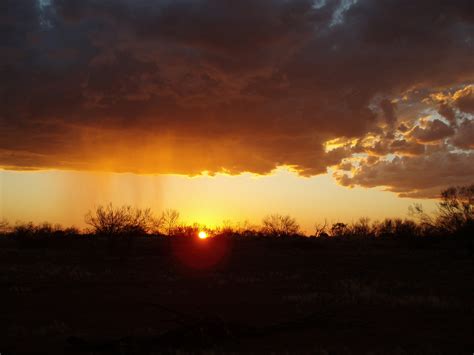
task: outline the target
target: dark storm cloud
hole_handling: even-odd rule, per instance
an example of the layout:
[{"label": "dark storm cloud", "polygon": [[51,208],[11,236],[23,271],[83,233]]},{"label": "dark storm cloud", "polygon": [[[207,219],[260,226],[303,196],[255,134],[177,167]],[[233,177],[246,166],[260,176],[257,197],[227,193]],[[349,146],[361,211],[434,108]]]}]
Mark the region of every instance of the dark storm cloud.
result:
[{"label": "dark storm cloud", "polygon": [[395,124],[397,120],[396,113],[396,105],[389,100],[385,99],[383,100],[382,100],[380,105],[383,112],[386,120],[389,125],[393,125]]},{"label": "dark storm cloud", "polygon": [[452,125],[456,125],[456,114],[452,107],[445,103],[445,102],[441,102],[438,109],[438,113],[442,116]]},{"label": "dark storm cloud", "polygon": [[401,140],[395,140],[391,143],[390,148],[391,146],[391,153],[393,153],[401,155],[420,155],[424,153],[425,151],[425,145],[421,144],[416,143],[418,142],[408,141],[404,139],[399,139]]},{"label": "dark storm cloud", "polygon": [[474,85],[473,87],[472,85],[467,87],[462,90],[459,90],[454,96],[454,103],[457,108],[463,112],[474,114]]},{"label": "dark storm cloud", "polygon": [[428,122],[425,127],[416,126],[410,134],[417,142],[422,143],[428,143],[437,142],[442,139],[450,136],[454,134],[454,129],[448,125],[441,121],[436,119],[436,120]]},{"label": "dark storm cloud", "polygon": [[474,121],[470,120],[465,120],[461,125],[461,127],[453,138],[453,144],[457,147],[468,150],[470,149],[474,149]]},{"label": "dark storm cloud", "polygon": [[[432,100],[428,105],[451,122],[470,119],[474,73],[473,57],[474,6],[471,0],[420,1],[398,0],[321,1],[299,0],[50,0],[3,0],[0,5],[0,96],[0,164],[9,168],[66,168],[165,173],[172,172],[195,174],[201,171],[238,173],[244,171],[266,173],[279,165],[290,165],[305,175],[321,174],[355,152],[347,147],[327,152],[323,142],[340,137],[364,139],[385,129],[385,138],[373,147],[377,154],[407,154],[427,158],[423,143],[451,136],[454,143],[469,148],[469,123],[460,124],[456,133],[419,127],[415,135],[397,138],[393,128],[399,120],[411,126],[421,113],[412,110],[427,100],[429,93],[457,88],[458,93],[444,102]],[[420,94],[410,103],[412,117],[403,117],[404,97],[415,90]],[[359,150],[371,153],[368,147]],[[364,178],[355,182],[364,185]]]}]

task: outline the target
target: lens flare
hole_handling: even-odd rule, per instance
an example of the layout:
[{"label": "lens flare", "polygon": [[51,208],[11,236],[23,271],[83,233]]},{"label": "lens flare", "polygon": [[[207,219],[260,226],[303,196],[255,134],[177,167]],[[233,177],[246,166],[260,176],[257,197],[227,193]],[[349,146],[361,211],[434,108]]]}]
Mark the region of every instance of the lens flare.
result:
[{"label": "lens flare", "polygon": [[198,233],[198,235],[200,239],[206,239],[208,236],[206,232],[202,231]]}]

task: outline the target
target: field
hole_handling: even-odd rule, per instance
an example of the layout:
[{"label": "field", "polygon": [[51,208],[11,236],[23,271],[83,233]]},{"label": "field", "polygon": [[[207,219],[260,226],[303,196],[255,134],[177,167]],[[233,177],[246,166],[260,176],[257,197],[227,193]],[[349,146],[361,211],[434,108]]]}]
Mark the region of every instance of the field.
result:
[{"label": "field", "polygon": [[225,353],[406,354],[472,354],[474,350],[474,261],[464,250],[448,240],[405,242],[390,240],[331,240],[300,238],[273,239],[269,238],[218,238],[203,240],[188,238],[137,238],[132,245],[125,241],[112,249],[105,241],[86,236],[26,244],[7,238],[0,240],[0,282],[2,286],[0,354],[117,354],[166,353],[175,354],[198,353],[208,354]]}]

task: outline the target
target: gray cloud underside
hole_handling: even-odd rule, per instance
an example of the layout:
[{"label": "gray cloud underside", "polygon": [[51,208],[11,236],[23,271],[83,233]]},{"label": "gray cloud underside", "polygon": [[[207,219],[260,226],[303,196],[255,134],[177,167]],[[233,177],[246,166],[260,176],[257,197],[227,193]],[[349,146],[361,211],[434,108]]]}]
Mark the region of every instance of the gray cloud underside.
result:
[{"label": "gray cloud underside", "polygon": [[[158,0],[3,0],[0,4],[0,166],[13,169],[49,168],[195,174],[202,171],[238,173],[248,171],[265,174],[280,165],[292,165],[303,175],[314,175],[326,172],[327,167],[346,163],[355,154],[367,154],[370,159],[361,160],[353,172],[339,178],[344,185],[383,186],[404,195],[416,194],[433,197],[432,191],[453,183],[472,181],[474,173],[467,168],[454,177],[446,178],[446,170],[472,165],[474,96],[471,84],[474,80],[474,3],[470,0],[420,1],[402,0],[316,1],[302,0]],[[352,138],[367,142],[367,137],[377,137],[372,144],[340,147],[328,153],[323,143],[339,137]],[[421,164],[430,170],[425,185],[415,168]]]}]

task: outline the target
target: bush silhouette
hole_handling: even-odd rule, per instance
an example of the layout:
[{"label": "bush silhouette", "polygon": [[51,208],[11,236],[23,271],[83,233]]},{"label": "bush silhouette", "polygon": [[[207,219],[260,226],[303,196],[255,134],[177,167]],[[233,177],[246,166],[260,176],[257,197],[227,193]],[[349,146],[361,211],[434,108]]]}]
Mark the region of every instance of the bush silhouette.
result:
[{"label": "bush silhouette", "polygon": [[355,237],[373,237],[374,235],[374,229],[371,227],[369,218],[364,217],[362,218],[361,218],[356,222],[348,226],[351,235]]},{"label": "bush silhouette", "polygon": [[10,225],[8,221],[6,219],[2,219],[1,221],[0,219],[0,234],[6,234],[11,231]]},{"label": "bush silhouette", "polygon": [[416,204],[410,208],[410,213],[416,217],[424,231],[424,234],[435,234],[433,233],[463,236],[471,235],[474,231],[474,184],[470,185],[447,188],[441,192],[441,201],[437,206],[437,211],[433,217],[424,212],[423,208],[420,204]]},{"label": "bush silhouette", "polygon": [[347,235],[349,231],[347,225],[341,222],[340,222],[333,224],[331,228],[331,236],[336,237],[342,237]]},{"label": "bush silhouette", "polygon": [[81,233],[76,227],[63,228],[58,224],[53,225],[49,223],[45,222],[41,224],[34,224],[32,221],[27,223],[17,223],[16,225],[9,229],[10,236],[19,243],[19,246],[23,248],[34,248],[51,246],[53,242],[69,238],[76,237]]}]

